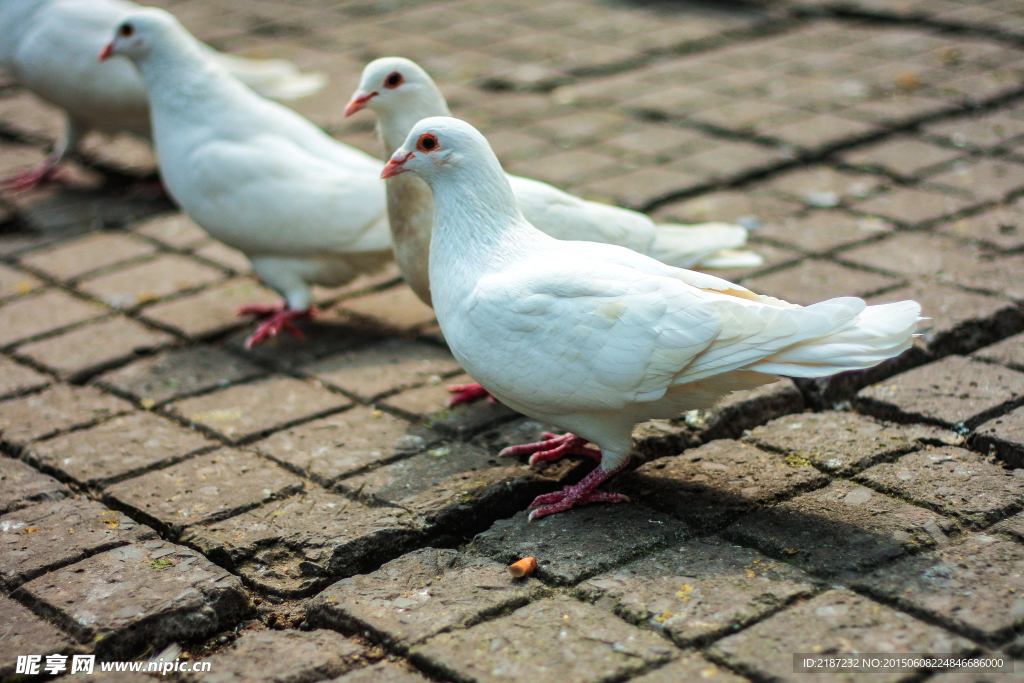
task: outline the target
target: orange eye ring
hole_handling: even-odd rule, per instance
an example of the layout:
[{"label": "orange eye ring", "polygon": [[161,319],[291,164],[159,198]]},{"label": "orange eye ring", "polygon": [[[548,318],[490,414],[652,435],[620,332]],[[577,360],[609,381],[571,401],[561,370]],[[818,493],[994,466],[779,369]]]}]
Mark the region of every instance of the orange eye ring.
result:
[{"label": "orange eye ring", "polygon": [[400,72],[396,71],[388,75],[384,82],[384,87],[388,89],[394,89],[400,86],[404,82],[404,78]]},{"label": "orange eye ring", "polygon": [[432,133],[424,133],[419,138],[417,142],[417,150],[424,153],[429,153],[437,149],[440,145],[436,136]]}]

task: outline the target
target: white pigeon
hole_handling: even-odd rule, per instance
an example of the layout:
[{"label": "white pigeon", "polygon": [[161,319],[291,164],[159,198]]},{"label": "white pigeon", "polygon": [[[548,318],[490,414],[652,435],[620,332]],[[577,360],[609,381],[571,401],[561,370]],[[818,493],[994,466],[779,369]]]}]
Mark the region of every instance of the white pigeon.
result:
[{"label": "white pigeon", "polygon": [[[676,268],[620,246],[555,239],[531,226],[519,209],[511,185],[484,137],[468,123],[446,117],[434,117],[418,122],[385,167],[383,178],[409,172],[427,181],[434,194],[434,216],[429,271],[434,308],[448,344],[459,363],[500,401],[527,415],[571,432],[540,443],[506,449],[510,453],[532,452],[531,464],[575,452],[592,456],[600,463],[580,484],[535,499],[531,519],[594,501],[619,502],[626,497],[594,489],[628,462],[633,425],[650,419],[675,417],[687,410],[708,407],[732,391],[756,387],[782,377],[819,377],[875,365],[910,347],[921,307],[910,301],[869,307],[859,298],[836,298],[804,308],[755,293],[711,275]],[[589,441],[601,450],[583,447]]]},{"label": "white pigeon", "polygon": [[[128,0],[0,0],[0,68],[40,98],[66,111],[66,132],[53,151],[39,167],[2,179],[2,184],[23,189],[31,187],[48,177],[90,130],[110,133],[127,132],[145,139],[151,137],[146,89],[135,68],[126,62],[98,63],[97,56],[125,15],[141,8]],[[278,99],[291,99],[308,95],[320,89],[327,80],[322,74],[302,74],[292,63],[282,60],[253,60],[222,54],[204,45],[200,48],[205,55],[230,69],[238,78],[264,95]]]},{"label": "white pigeon", "polygon": [[[656,224],[646,215],[611,205],[583,200],[542,182],[522,177],[508,175],[514,194],[526,219],[540,230],[556,238],[583,240],[620,245],[678,267],[722,268],[758,266],[764,261],[754,252],[734,250],[746,244],[747,232],[743,227],[721,222],[692,225]],[[403,144],[410,130],[421,119],[432,116],[452,116],[443,95],[425,70],[411,60],[398,57],[384,57],[371,62],[364,68],[359,85],[345,111],[347,117],[364,108],[377,112],[378,130],[387,158]],[[429,250],[433,209],[431,193],[423,181],[410,175],[388,180],[388,208],[397,262],[405,279],[421,300],[430,305],[431,299],[428,274]],[[478,385],[457,385],[449,388],[455,395],[449,404],[464,403],[485,395]]]},{"label": "white pigeon", "polygon": [[170,194],[189,215],[213,237],[245,253],[263,281],[282,295],[284,304],[272,307],[246,306],[239,312],[269,316],[246,343],[250,346],[284,329],[297,333],[291,321],[314,314],[309,285],[339,286],[361,273],[372,272],[393,258],[384,189],[378,178],[383,162],[333,139],[294,111],[261,97],[232,76],[222,64],[208,59],[205,48],[170,14],[160,9],[143,9],[125,16],[101,56],[122,55],[134,61],[148,89],[155,147],[162,177]]}]

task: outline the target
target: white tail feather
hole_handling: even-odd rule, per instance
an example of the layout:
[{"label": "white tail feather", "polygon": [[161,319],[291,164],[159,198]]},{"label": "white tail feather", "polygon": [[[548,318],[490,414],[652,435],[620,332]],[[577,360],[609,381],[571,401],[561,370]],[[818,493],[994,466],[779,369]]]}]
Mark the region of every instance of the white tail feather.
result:
[{"label": "white tail feather", "polygon": [[210,50],[213,58],[223,65],[237,78],[262,96],[278,100],[290,100],[308,96],[322,89],[327,81],[326,75],[320,72],[302,73],[296,65],[284,59],[249,59]]},{"label": "white tail feather", "polygon": [[747,232],[742,226],[718,222],[693,225],[657,224],[655,241],[650,250],[649,256],[670,265],[681,268],[691,268],[698,265],[702,268],[717,268],[744,267],[760,265],[763,261],[756,253],[743,251],[731,251],[746,244]]},{"label": "white tail feather", "polygon": [[729,249],[723,249],[700,262],[696,267],[703,270],[714,269],[745,268],[750,268],[763,265],[764,261],[763,257],[754,252]]},{"label": "white tail feather", "polygon": [[912,301],[907,301],[866,307],[862,300],[854,298],[839,298],[806,307],[808,311],[823,314],[836,323],[832,330],[822,336],[796,343],[749,367],[750,370],[793,377],[821,377],[848,370],[870,368],[888,358],[895,357],[911,346],[920,315],[920,305]]}]

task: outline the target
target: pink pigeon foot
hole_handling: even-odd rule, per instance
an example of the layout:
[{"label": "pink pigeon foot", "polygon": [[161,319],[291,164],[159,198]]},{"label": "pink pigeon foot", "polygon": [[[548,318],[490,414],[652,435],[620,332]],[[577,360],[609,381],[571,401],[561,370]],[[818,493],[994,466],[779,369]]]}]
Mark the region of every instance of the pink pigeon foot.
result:
[{"label": "pink pigeon foot", "polygon": [[451,407],[462,404],[472,403],[482,398],[486,398],[491,404],[496,404],[497,400],[485,389],[480,384],[472,383],[473,384],[455,385],[451,385],[447,387],[447,391],[453,394],[447,402],[446,406]]},{"label": "pink pigeon foot", "polygon": [[0,178],[0,187],[16,190],[28,190],[33,188],[42,183],[52,179],[60,169],[55,165],[49,162],[45,162],[35,168]]},{"label": "pink pigeon foot", "polygon": [[529,461],[530,467],[542,462],[549,462],[557,460],[568,455],[583,455],[591,458],[600,463],[602,459],[602,454],[600,450],[586,445],[587,441],[573,434],[556,435],[546,431],[543,435],[544,441],[533,443],[507,447],[500,452],[498,456],[517,456],[525,454],[532,454]]},{"label": "pink pigeon foot", "polygon": [[612,492],[600,492],[595,489],[615,472],[607,472],[599,465],[576,485],[564,487],[562,491],[537,496],[527,509],[534,508],[527,520],[532,521],[548,515],[568,510],[574,507],[596,502],[616,503],[621,502],[631,502],[627,496]]},{"label": "pink pigeon foot", "polygon": [[250,315],[259,318],[267,318],[258,325],[256,331],[245,341],[245,348],[249,349],[268,338],[275,336],[285,329],[299,339],[304,338],[304,333],[293,325],[293,320],[312,318],[318,314],[318,310],[314,307],[298,310],[286,308],[285,303],[273,305],[265,305],[261,304],[242,306],[235,311],[239,315]]}]

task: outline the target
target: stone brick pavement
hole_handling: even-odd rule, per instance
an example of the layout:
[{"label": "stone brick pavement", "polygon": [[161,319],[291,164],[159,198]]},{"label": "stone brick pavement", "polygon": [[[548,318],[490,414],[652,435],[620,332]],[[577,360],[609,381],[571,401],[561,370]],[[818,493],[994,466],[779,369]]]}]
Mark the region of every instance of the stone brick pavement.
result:
[{"label": "stone brick pavement", "polygon": [[[1018,0],[790,0],[717,3],[608,0],[317,0],[162,0],[203,40],[239,55],[284,57],[331,75],[329,88],[292,106],[346,142],[377,153],[370,116],[343,119],[343,108],[366,60],[395,53],[417,59],[438,79],[455,112],[483,128],[508,169],[669,220],[735,220],[746,226],[766,265],[725,276],[799,304],[852,293],[876,302],[914,297],[929,317],[913,350],[871,371],[736,394],[717,409],[638,426],[633,468],[614,482],[635,504],[590,507],[527,524],[522,510],[534,496],[580,479],[590,464],[567,461],[538,471],[496,455],[507,444],[537,437],[545,426],[488,403],[444,411],[445,383],[467,380],[445,347],[432,315],[390,271],[316,296],[327,314],[306,326],[307,340],[281,339],[248,352],[234,306],[273,298],[239,254],[217,243],[136,180],[153,173],[153,154],[139,141],[91,139],[58,183],[32,192],[0,194],[0,624],[0,679],[13,675],[16,654],[96,654],[102,660],[154,656],[174,641],[213,670],[175,676],[196,681],[574,681],[840,681],[856,674],[793,674],[792,652],[1004,652],[1024,657],[1024,158],[1024,8]],[[0,85],[0,173],[37,162],[60,131],[60,115],[10,83]],[[874,676],[885,681],[1019,680],[1019,676],[921,670]],[[513,581],[503,566],[527,554],[539,558],[536,576]],[[99,679],[149,681],[137,673]]]}]

